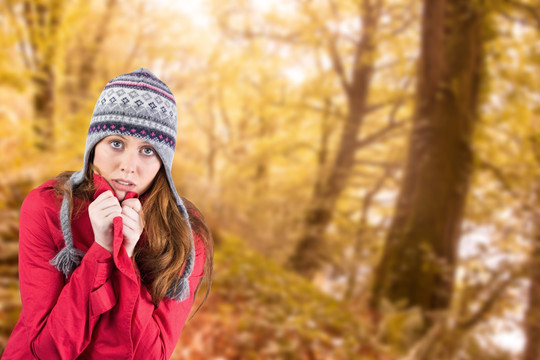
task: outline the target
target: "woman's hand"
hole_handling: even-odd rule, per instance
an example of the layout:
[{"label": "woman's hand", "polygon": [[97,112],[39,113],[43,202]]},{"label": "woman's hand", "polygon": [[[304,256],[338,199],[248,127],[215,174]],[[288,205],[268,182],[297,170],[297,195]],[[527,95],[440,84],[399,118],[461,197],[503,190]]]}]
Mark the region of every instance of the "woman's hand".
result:
[{"label": "woman's hand", "polygon": [[140,199],[132,198],[123,201],[121,205],[122,210],[121,215],[123,219],[123,226],[124,246],[129,257],[132,257],[134,249],[143,231],[144,225],[141,212],[142,206],[139,200]]},{"label": "woman's hand", "polygon": [[116,216],[120,216],[122,212],[122,209],[118,200],[111,191],[106,191],[100,195],[89,205],[88,210],[91,223],[94,234],[95,241],[107,250],[112,253],[113,247],[113,237],[112,226],[113,220]]}]

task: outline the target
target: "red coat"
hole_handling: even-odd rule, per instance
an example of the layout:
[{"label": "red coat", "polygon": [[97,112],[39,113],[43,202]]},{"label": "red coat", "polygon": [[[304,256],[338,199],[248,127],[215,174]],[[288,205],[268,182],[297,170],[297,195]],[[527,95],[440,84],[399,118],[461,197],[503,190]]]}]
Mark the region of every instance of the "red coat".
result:
[{"label": "red coat", "polygon": [[[194,268],[189,280],[190,296],[183,302],[166,298],[155,308],[145,285],[141,283],[137,270],[121,244],[122,240],[121,217],[114,218],[114,249],[112,255],[95,241],[88,213],[88,201],[79,213],[74,210],[71,229],[75,248],[86,252],[80,264],[67,279],[63,274],[48,262],[65,246],[59,219],[59,209],[62,198],[54,193],[55,180],[50,180],[29,193],[21,208],[19,244],[19,278],[22,303],[22,312],[7,344],[2,359],[167,359],[171,356],[193,304],[195,290],[203,274],[205,254],[203,242],[198,234],[193,234],[196,254]],[[94,198],[111,187],[102,179]],[[75,199],[75,210],[81,200]]]}]

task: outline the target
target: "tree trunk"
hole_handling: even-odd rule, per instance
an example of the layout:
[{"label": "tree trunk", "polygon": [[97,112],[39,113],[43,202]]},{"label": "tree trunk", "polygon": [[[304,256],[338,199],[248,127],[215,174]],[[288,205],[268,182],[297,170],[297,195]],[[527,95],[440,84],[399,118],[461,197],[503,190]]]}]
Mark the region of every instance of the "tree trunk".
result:
[{"label": "tree trunk", "polygon": [[35,91],[33,97],[34,116],[33,127],[34,134],[36,135],[35,145],[38,150],[43,151],[49,151],[53,149],[54,145],[54,113],[55,77],[51,66],[47,64],[40,69],[37,76],[33,80],[34,87]]},{"label": "tree trunk", "polygon": [[477,117],[481,75],[483,64],[483,44],[482,33],[484,18],[480,3],[467,0],[425,0],[424,4],[421,51],[419,64],[415,114],[404,176],[391,226],[388,233],[382,258],[377,269],[373,290],[372,303],[376,309],[383,298],[396,305],[411,307],[419,306],[424,311],[444,309],[448,307],[452,293],[457,250],[460,234],[460,228],[473,165],[472,136]]},{"label": "tree trunk", "polygon": [[[104,12],[93,20],[96,24],[95,28],[95,32],[88,42],[80,41],[76,48],[71,51],[76,51],[77,57],[81,59],[78,65],[72,59],[73,53],[69,52],[66,56],[65,60],[68,76],[71,80],[66,82],[64,92],[71,95],[68,97],[70,114],[76,114],[91,100],[92,106],[95,102],[92,93],[92,87],[93,81],[99,68],[99,58],[103,51],[102,49],[110,30],[110,26],[116,13],[117,0],[107,0]],[[97,15],[93,12],[91,4],[87,4],[88,8],[85,10]]]},{"label": "tree trunk", "polygon": [[78,93],[75,99],[79,100],[75,105],[74,112],[78,111],[83,103],[91,97],[90,90],[91,92],[92,79],[95,78],[98,56],[102,52],[101,47],[102,48],[114,15],[116,12],[117,0],[107,0],[106,9],[101,17],[95,34],[90,45],[86,50],[80,68],[78,76]]},{"label": "tree trunk", "polygon": [[300,274],[308,278],[313,278],[316,272],[324,262],[326,258],[325,230],[331,220],[335,205],[338,198],[345,188],[350,173],[353,168],[358,136],[365,112],[373,70],[375,47],[374,39],[379,17],[381,2],[364,0],[362,23],[363,27],[362,37],[357,46],[350,84],[345,78],[341,62],[337,53],[336,38],[330,38],[330,51],[332,55],[334,69],[340,76],[347,96],[348,112],[345,122],[337,155],[328,175],[316,183],[313,191],[312,198],[305,215],[302,234],[295,250],[289,260],[290,267]]},{"label": "tree trunk", "polygon": [[29,65],[34,72],[32,80],[34,87],[33,103],[34,113],[33,131],[36,137],[35,144],[36,148],[42,151],[51,151],[54,146],[54,113],[55,77],[54,66],[58,45],[56,41],[64,8],[64,0],[53,0],[47,3],[33,3],[27,0],[23,4],[23,19],[27,28],[29,49],[32,60]]}]

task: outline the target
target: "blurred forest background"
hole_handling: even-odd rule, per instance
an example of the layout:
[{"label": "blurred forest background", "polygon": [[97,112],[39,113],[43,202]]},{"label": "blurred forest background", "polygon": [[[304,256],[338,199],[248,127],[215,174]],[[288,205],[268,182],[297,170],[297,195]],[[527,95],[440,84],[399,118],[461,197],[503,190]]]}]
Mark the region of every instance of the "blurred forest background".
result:
[{"label": "blurred forest background", "polygon": [[215,276],[210,299],[185,327],[173,359],[442,359],[540,359],[540,94],[540,2],[536,0],[302,0],[279,1],[233,0],[180,1],[54,0],[2,0],[0,12],[0,354],[21,311],[17,277],[18,221],[20,204],[30,190],[63,170],[80,170],[88,123],[95,103],[108,79],[144,66],[152,70],[172,88],[178,102],[179,130],[173,174],[180,193],[195,202],[205,215],[216,239]]}]

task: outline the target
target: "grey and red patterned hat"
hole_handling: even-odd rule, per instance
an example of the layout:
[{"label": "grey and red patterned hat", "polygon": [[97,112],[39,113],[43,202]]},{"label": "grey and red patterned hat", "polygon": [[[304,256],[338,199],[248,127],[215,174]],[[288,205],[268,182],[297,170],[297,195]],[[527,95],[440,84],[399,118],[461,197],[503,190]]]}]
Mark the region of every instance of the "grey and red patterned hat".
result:
[{"label": "grey and red patterned hat", "polygon": [[[188,257],[184,271],[179,280],[179,286],[172,286],[166,296],[182,301],[189,295],[189,285],[187,280],[193,269],[195,254],[192,234],[188,213],[181,198],[178,194],[172,179],[171,171],[176,143],[177,125],[177,111],[175,99],[169,87],[151,72],[143,67],[133,72],[121,75],[109,81],[103,90],[95,106],[88,132],[84,157],[84,165],[83,169],[74,173],[65,185],[72,187],[81,183],[89,166],[90,155],[96,144],[105,137],[114,134],[127,135],[137,137],[149,143],[154,147],[162,162],[170,188],[176,199],[176,203],[190,230],[191,246],[191,252]],[[74,248],[69,213],[69,201],[65,196],[61,207],[60,216],[66,247],[59,252],[50,263],[67,276],[79,265],[84,253],[80,250]]]}]

